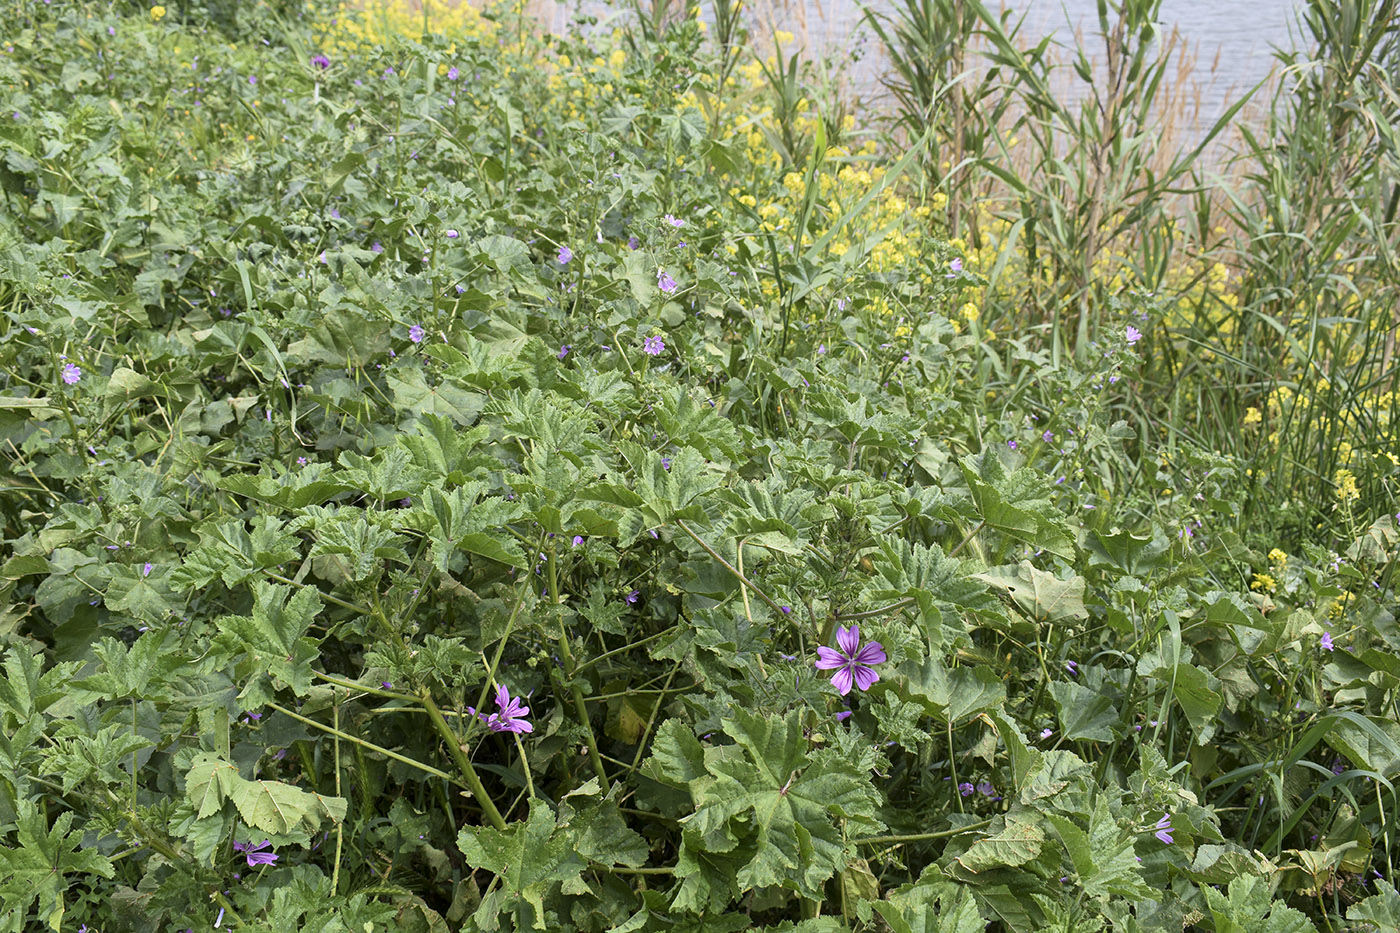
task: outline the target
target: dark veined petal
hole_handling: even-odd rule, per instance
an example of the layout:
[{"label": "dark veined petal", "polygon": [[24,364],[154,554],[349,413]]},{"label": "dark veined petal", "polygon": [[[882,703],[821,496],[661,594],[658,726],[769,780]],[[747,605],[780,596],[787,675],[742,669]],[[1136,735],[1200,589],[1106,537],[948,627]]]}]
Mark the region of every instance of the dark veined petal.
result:
[{"label": "dark veined petal", "polygon": [[838,646],[848,659],[854,657],[859,649],[860,638],[858,625],[854,625],[847,628],[838,627],[836,638]]},{"label": "dark veined petal", "polygon": [[837,671],[832,677],[831,681],[841,695],[847,695],[852,687],[853,679],[853,675],[848,665]]},{"label": "dark veined petal", "polygon": [[832,648],[825,646],[821,646],[817,649],[819,658],[815,665],[817,669],[824,670],[833,669],[844,666],[849,662],[849,658],[844,657]]},{"label": "dark veined petal", "polygon": [[854,665],[854,677],[856,685],[863,691],[868,691],[873,684],[879,679],[879,674],[871,668],[863,665]]},{"label": "dark veined petal", "polygon": [[871,642],[864,646],[853,659],[859,664],[870,665],[882,663],[888,659],[881,642]]}]

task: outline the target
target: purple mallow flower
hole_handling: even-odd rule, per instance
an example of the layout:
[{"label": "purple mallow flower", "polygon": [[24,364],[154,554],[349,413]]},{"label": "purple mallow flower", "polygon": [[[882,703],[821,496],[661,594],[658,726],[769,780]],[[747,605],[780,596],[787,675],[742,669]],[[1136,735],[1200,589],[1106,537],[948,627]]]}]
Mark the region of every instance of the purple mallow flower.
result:
[{"label": "purple mallow flower", "polygon": [[945,278],[956,278],[963,270],[963,263],[961,258],[955,258],[949,262],[949,273],[946,274]]},{"label": "purple mallow flower", "polygon": [[668,213],[669,214],[664,215],[664,220],[673,227],[679,228],[685,224],[683,220],[679,219]]},{"label": "purple mallow flower", "polygon": [[1165,844],[1173,844],[1171,820],[1170,814],[1164,812],[1162,817],[1155,824],[1156,830],[1154,834],[1156,838]]},{"label": "purple mallow flower", "polygon": [[73,385],[79,382],[82,374],[81,369],[73,363],[69,362],[62,368],[61,377],[64,382],[69,385]]},{"label": "purple mallow flower", "polygon": [[643,348],[646,353],[654,356],[659,355],[664,351],[665,347],[662,337],[653,335],[645,339]]},{"label": "purple mallow flower", "polygon": [[408,335],[410,340],[415,343],[420,343],[423,339],[425,332],[423,328],[418,324],[414,324],[409,329]]},{"label": "purple mallow flower", "polygon": [[1131,325],[1127,325],[1125,336],[1128,344],[1132,345],[1142,338],[1142,333]]},{"label": "purple mallow flower", "polygon": [[658,270],[658,288],[664,293],[673,293],[677,287],[677,283],[668,273],[663,270]]},{"label": "purple mallow flower", "polygon": [[244,853],[249,867],[274,864],[278,860],[279,856],[270,850],[270,841],[265,839],[260,843],[255,845],[251,843],[234,843],[233,847],[236,851]]},{"label": "purple mallow flower", "polygon": [[558,264],[565,265],[570,262],[573,257],[573,253],[571,249],[566,246],[560,246],[557,255]]},{"label": "purple mallow flower", "polygon": [[885,662],[887,657],[881,643],[873,641],[863,646],[860,643],[859,625],[854,625],[848,628],[838,627],[836,637],[838,650],[825,646],[819,646],[816,668],[820,670],[836,670],[830,680],[842,696],[848,694],[853,684],[865,692],[880,678],[872,666]]},{"label": "purple mallow flower", "polygon": [[639,590],[634,589],[627,594],[623,599],[630,605],[635,605],[638,601],[641,595]]},{"label": "purple mallow flower", "polygon": [[963,782],[958,785],[958,788],[961,796],[966,797],[971,795],[975,789],[973,784],[969,782]]},{"label": "purple mallow flower", "polygon": [[1320,647],[1324,650],[1330,652],[1334,650],[1334,643],[1330,632],[1326,631],[1325,630],[1320,640]]},{"label": "purple mallow flower", "polygon": [[524,718],[530,712],[529,707],[522,704],[519,697],[511,697],[506,686],[498,685],[494,699],[499,710],[484,719],[486,725],[494,732],[529,733],[533,731],[533,725]]},{"label": "purple mallow flower", "polygon": [[459,70],[455,66],[448,69],[446,75],[447,79],[453,81],[457,80],[459,76]]},{"label": "purple mallow flower", "polygon": [[319,54],[311,57],[311,63],[319,69],[324,70],[330,67],[331,63],[328,57],[323,54]]},{"label": "purple mallow flower", "polygon": [[557,359],[563,360],[567,356],[571,349],[571,345],[564,344],[566,345],[562,345],[557,355]]}]

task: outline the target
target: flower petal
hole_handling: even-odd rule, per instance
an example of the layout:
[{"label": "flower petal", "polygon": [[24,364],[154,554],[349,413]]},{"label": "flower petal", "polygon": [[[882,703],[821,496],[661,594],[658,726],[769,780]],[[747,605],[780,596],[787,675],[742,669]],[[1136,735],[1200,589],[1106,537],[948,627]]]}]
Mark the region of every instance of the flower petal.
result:
[{"label": "flower petal", "polygon": [[868,665],[883,663],[888,659],[881,642],[870,642],[861,649],[854,659],[857,663]]},{"label": "flower petal", "polygon": [[854,625],[847,628],[838,627],[836,638],[837,643],[842,652],[849,658],[854,657],[860,648],[859,625]]},{"label": "flower petal", "polygon": [[852,686],[853,676],[849,666],[844,666],[832,676],[831,682],[843,696],[849,693]]},{"label": "flower petal", "polygon": [[856,685],[863,691],[868,691],[871,686],[879,679],[879,674],[871,668],[866,666],[858,664],[854,666],[854,677]]},{"label": "flower petal", "polygon": [[849,660],[830,647],[821,646],[817,649],[819,658],[815,665],[817,669],[822,670],[834,669],[846,665]]}]

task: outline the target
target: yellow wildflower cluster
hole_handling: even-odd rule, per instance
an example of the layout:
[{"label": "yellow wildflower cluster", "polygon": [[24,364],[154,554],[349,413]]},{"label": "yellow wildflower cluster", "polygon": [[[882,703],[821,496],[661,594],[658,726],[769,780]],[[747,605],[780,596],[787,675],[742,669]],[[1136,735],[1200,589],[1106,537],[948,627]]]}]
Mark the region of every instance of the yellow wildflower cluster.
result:
[{"label": "yellow wildflower cluster", "polygon": [[1251,589],[1260,592],[1271,594],[1275,593],[1277,586],[1275,578],[1270,573],[1255,573],[1250,584]]},{"label": "yellow wildflower cluster", "polygon": [[1349,469],[1339,468],[1335,473],[1333,479],[1337,499],[1344,504],[1358,500],[1360,495],[1355,475]]},{"label": "yellow wildflower cluster", "polygon": [[353,4],[342,2],[337,5],[335,19],[336,29],[328,46],[346,51],[354,51],[380,44],[393,37],[415,37],[430,32],[454,37],[488,39],[495,37],[497,26],[470,3],[444,0],[421,0],[420,4],[412,5],[394,0],[361,0]]}]

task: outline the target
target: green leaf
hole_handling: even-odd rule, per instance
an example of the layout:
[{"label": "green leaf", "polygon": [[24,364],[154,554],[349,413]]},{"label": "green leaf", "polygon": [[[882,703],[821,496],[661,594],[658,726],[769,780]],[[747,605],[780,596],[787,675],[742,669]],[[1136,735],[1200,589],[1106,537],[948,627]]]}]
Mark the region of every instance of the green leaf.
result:
[{"label": "green leaf", "polygon": [[724,728],[744,754],[708,759],[705,766],[716,781],[706,789],[686,832],[683,845],[693,848],[701,838],[716,839],[733,834],[748,836],[757,845],[751,858],[739,869],[736,880],[744,888],[778,885],[790,886],[805,896],[820,897],[821,885],[845,863],[844,833],[834,824],[837,819],[846,822],[848,832],[878,829],[881,825],[874,815],[879,798],[867,775],[833,750],[820,750],[809,757],[800,714],[795,711],[784,717],[753,714],[737,708],[732,718],[723,719]]},{"label": "green leaf", "polygon": [[1114,740],[1114,727],[1119,723],[1120,715],[1114,706],[1112,699],[1077,682],[1057,681],[1050,685],[1049,690],[1058,707],[1062,736],[1067,739],[1107,742]]},{"label": "green leaf", "polygon": [[1084,604],[1086,585],[1085,579],[1075,574],[1066,580],[1034,567],[1030,562],[1022,560],[1018,565],[997,567],[974,576],[1010,598],[1029,618],[1037,622],[1057,622],[1087,619],[1089,614]]},{"label": "green leaf", "polygon": [[234,652],[242,648],[262,670],[290,686],[298,696],[305,696],[311,686],[311,661],[318,657],[318,643],[305,636],[321,607],[319,593],[311,586],[293,588],[259,582],[252,584],[254,603],[251,616],[224,616],[215,620],[220,632],[232,641],[228,645]]},{"label": "green leaf", "polygon": [[947,668],[939,658],[931,657],[920,666],[908,661],[899,668],[906,676],[910,699],[923,705],[929,714],[956,727],[987,711],[999,708],[1006,698],[1006,688],[999,678],[985,666]]},{"label": "green leaf", "polygon": [[216,755],[201,753],[193,758],[185,775],[186,797],[198,820],[220,814],[226,802],[232,802],[245,823],[261,832],[282,835],[297,832],[311,833],[318,829],[325,818],[337,823],[343,820],[347,811],[347,802],[344,798],[323,796],[281,782],[243,779],[234,765]]},{"label": "green leaf", "polygon": [[1146,672],[1142,669],[1150,663],[1154,656],[1148,654],[1139,665],[1139,674],[1145,673],[1171,689],[1173,697],[1191,725],[1198,745],[1207,744],[1214,735],[1218,725],[1217,716],[1223,703],[1220,679],[1194,665],[1182,662],[1173,665],[1159,665]]},{"label": "green leaf", "polygon": [[1050,812],[1046,817],[1056,829],[1066,848],[1085,893],[1091,896],[1106,898],[1114,895],[1137,899],[1150,897],[1154,891],[1141,877],[1134,846],[1134,834],[1121,827],[1110,813],[1106,799],[1102,795],[1097,798],[1094,809],[1089,816],[1089,828],[1087,832],[1066,816]]},{"label": "green leaf", "polygon": [[[38,919],[55,932],[62,930],[66,906],[64,896],[69,886],[68,875],[96,875],[110,879],[115,875],[112,863],[93,849],[83,846],[83,831],[69,831],[76,816],[72,810],[59,813],[51,829],[34,801],[20,800],[15,845],[0,847],[0,904],[11,921],[22,921],[33,902],[38,901]],[[20,929],[18,922],[11,928]]]},{"label": "green leaf", "polygon": [[1214,921],[1215,933],[1316,933],[1316,929],[1305,916],[1281,903],[1273,901],[1269,881],[1253,874],[1232,880],[1225,895],[1209,885],[1199,888],[1205,896],[1209,912]]},{"label": "green leaf", "polygon": [[1381,933],[1385,931],[1400,930],[1400,895],[1395,887],[1384,879],[1376,879],[1377,893],[1349,907],[1346,915],[1348,920],[1373,925],[1374,933]]},{"label": "green leaf", "polygon": [[965,869],[974,873],[997,867],[1013,867],[1023,865],[1038,857],[1045,839],[1042,820],[1032,811],[996,817],[988,834],[978,839],[955,860]]},{"label": "green leaf", "polygon": [[908,890],[892,894],[888,900],[875,903],[874,907],[890,927],[892,933],[985,933],[987,923],[978,912],[976,899],[968,889],[949,885],[919,884]]},{"label": "green leaf", "polygon": [[1060,510],[1054,506],[1047,478],[1043,473],[1023,466],[1008,473],[998,451],[990,450],[981,454],[969,455],[958,463],[967,483],[977,515],[990,527],[1069,561],[1076,559],[1073,537]]},{"label": "green leaf", "polygon": [[[496,875],[507,904],[521,898],[534,908],[533,929],[546,929],[544,898],[553,884],[577,879],[586,865],[575,850],[571,833],[557,828],[553,812],[543,800],[531,799],[528,821],[513,824],[503,831],[490,827],[466,827],[458,832],[457,842],[469,867],[489,871]],[[491,916],[496,908],[488,898],[477,912],[477,919],[484,929],[495,929],[496,918]],[[489,916],[492,926],[484,924]]]}]

